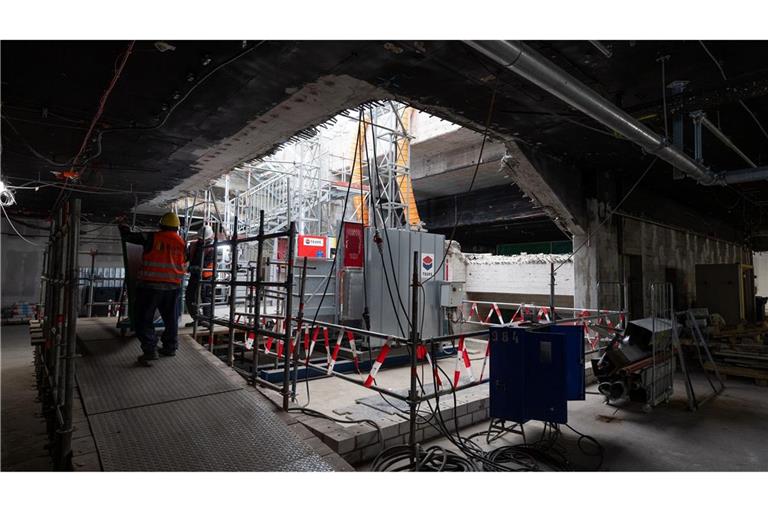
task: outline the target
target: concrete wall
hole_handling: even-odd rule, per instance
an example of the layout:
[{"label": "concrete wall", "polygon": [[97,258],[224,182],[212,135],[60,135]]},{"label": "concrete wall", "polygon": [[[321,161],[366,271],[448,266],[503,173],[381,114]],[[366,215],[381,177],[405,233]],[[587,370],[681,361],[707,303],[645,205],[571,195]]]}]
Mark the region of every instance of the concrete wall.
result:
[{"label": "concrete wall", "polygon": [[569,307],[573,306],[574,282],[574,267],[572,262],[559,255],[551,256],[546,254],[506,256],[500,256],[488,254],[459,254],[451,254],[449,261],[449,270],[450,280],[465,282],[465,291],[468,300],[475,300],[512,303],[522,302],[545,305],[549,303],[550,287],[550,260],[555,261],[556,266],[563,265],[556,272],[555,304],[561,307]]},{"label": "concrete wall", "polygon": [[[48,239],[49,228],[47,223],[29,220],[24,222],[40,226],[44,229],[35,229],[15,223],[15,227],[30,242],[39,245],[33,245],[19,238],[3,217],[2,222],[2,284],[2,307],[8,306],[18,302],[38,302],[43,262],[43,255]],[[81,227],[81,242],[79,252],[79,265],[84,268],[90,268],[91,260],[90,251],[94,250],[100,253],[95,260],[95,267],[123,267],[123,261],[119,233],[115,225],[108,225],[83,223]]]},{"label": "concrete wall", "polygon": [[[467,254],[467,279],[465,287],[466,292],[479,292],[517,294],[550,295],[550,270],[549,255],[496,256],[483,254]],[[565,262],[556,274],[556,294],[561,295],[573,295],[574,289],[573,262]],[[561,265],[560,258],[557,258],[556,266]]]},{"label": "concrete wall", "polygon": [[98,254],[95,260],[95,267],[123,267],[122,250],[120,239],[120,235],[116,225],[106,224],[83,224],[81,228],[81,234],[79,254],[79,265],[85,268],[89,268],[91,263],[91,257],[88,253],[95,250]]},{"label": "concrete wall", "polygon": [[[649,285],[653,282],[666,282],[668,269],[674,269],[678,274],[676,306],[685,307],[695,302],[695,265],[709,263],[752,263],[752,253],[747,247],[730,242],[716,239],[690,231],[618,215],[599,227],[602,207],[593,199],[588,204],[592,234],[588,242],[574,257],[576,274],[575,301],[577,307],[596,308],[605,308],[619,307],[618,289],[605,283],[622,281],[625,273],[622,255],[633,255],[642,257],[642,285],[644,292],[644,315],[650,314],[650,298]],[[585,242],[585,237],[576,236],[574,240],[574,249]],[[598,283],[602,283],[600,293],[598,298]]]},{"label": "concrete wall", "polygon": [[26,242],[17,236],[5,218],[2,218],[2,238],[0,242],[2,248],[0,252],[2,260],[2,274],[1,279],[2,293],[1,302],[3,308],[18,302],[28,302],[37,303],[39,298],[41,270],[43,261],[43,253],[48,237],[48,227],[46,223],[30,221],[27,223],[42,226],[42,230],[34,229],[14,222],[16,228],[30,243]]}]

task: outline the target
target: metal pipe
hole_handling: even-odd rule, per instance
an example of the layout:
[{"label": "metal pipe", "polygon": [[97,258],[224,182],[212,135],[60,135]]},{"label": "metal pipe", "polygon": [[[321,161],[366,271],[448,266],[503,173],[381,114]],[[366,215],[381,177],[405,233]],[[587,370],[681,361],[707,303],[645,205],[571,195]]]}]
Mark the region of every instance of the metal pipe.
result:
[{"label": "metal pipe", "polygon": [[611,58],[613,54],[612,55],[612,50],[610,50],[607,46],[603,45],[600,41],[594,40],[590,40],[589,43],[593,46],[599,51],[607,58]]},{"label": "metal pipe", "polygon": [[[375,385],[365,386],[363,381],[357,379],[336,371],[332,370],[330,374],[331,375],[365,388],[403,401],[408,401],[408,397],[404,396],[385,388],[379,387]],[[325,374],[327,374],[327,368],[310,362],[305,362],[305,366],[320,371]]]},{"label": "metal pipe", "polygon": [[75,367],[75,352],[77,332],[78,302],[79,289],[78,284],[78,260],[77,253],[79,244],[80,206],[80,199],[73,199],[70,206],[69,219],[71,229],[69,235],[69,282],[67,287],[68,299],[64,369],[65,385],[62,415],[64,420],[60,430],[61,440],[61,447],[59,463],[62,469],[69,468],[72,452],[71,448],[73,416],[72,412],[74,397]]},{"label": "metal pipe", "polygon": [[343,330],[362,335],[385,340],[390,339],[394,340],[400,343],[405,343],[409,342],[409,338],[402,337],[383,333],[356,328],[350,326],[337,324],[314,319],[308,327],[313,327],[317,325],[325,327],[334,328],[339,330]]},{"label": "metal pipe", "polygon": [[[234,327],[236,308],[236,293],[238,282],[234,279],[232,279],[229,290],[230,294],[229,299],[229,324],[227,361],[230,367],[234,367],[234,342],[235,332]],[[238,260],[237,253],[238,241],[237,237],[238,219],[237,213],[235,213],[234,222],[231,239],[232,243],[232,251],[230,267],[230,272],[233,278],[238,272]]]},{"label": "metal pipe", "polygon": [[292,398],[295,400],[297,387],[298,377],[299,355],[302,332],[302,323],[304,311],[304,302],[306,274],[307,257],[304,257],[302,271],[300,279],[299,305],[296,319],[297,323],[295,347],[293,357],[293,375],[291,393]]},{"label": "metal pipe", "polygon": [[762,166],[753,168],[727,172],[720,174],[720,179],[727,184],[732,184],[768,180],[768,166]]},{"label": "metal pipe", "polygon": [[[256,279],[256,289],[254,309],[253,324],[254,331],[260,327],[260,310],[259,306],[261,290],[261,282],[263,277],[262,272],[263,268],[261,262],[263,255],[263,241],[258,241],[257,254]],[[253,360],[252,375],[255,382],[258,377],[258,357],[260,338],[259,334],[255,332],[254,335]],[[264,232],[264,210],[259,210],[259,227],[258,236],[261,237]]]},{"label": "metal pipe", "polygon": [[466,332],[462,333],[455,333],[434,337],[424,341],[425,343],[429,343],[431,344],[454,340],[462,337],[466,338],[471,337],[488,335],[490,331],[486,330],[482,330]]},{"label": "metal pipe", "polygon": [[471,40],[464,43],[536,85],[631,141],[642,147],[646,152],[655,155],[669,163],[674,167],[705,185],[718,184],[717,175],[691,158],[633,117],[563,70],[521,41],[479,41]]},{"label": "metal pipe", "polygon": [[409,403],[409,445],[411,449],[411,463],[414,464],[418,457],[418,452],[416,444],[417,395],[417,353],[416,346],[419,336],[417,329],[418,323],[418,294],[420,285],[419,280],[419,253],[414,251],[413,256],[412,288],[411,305],[411,323],[410,338],[411,342],[410,353],[410,380]]},{"label": "metal pipe", "polygon": [[460,385],[453,388],[453,387],[421,396],[418,401],[421,402],[430,400],[437,397],[449,394],[467,389],[488,383],[490,380],[490,378],[486,378],[481,380]]},{"label": "metal pipe", "polygon": [[[292,325],[292,293],[287,294],[285,305],[285,320],[284,327],[286,334],[284,343],[283,400],[283,408],[286,412],[289,407],[290,361],[290,344]],[[294,261],[295,239],[295,223],[291,221],[289,229],[287,256],[287,261]],[[293,283],[293,265],[288,265],[287,269],[286,284],[287,282],[289,293]]]},{"label": "metal pipe", "polygon": [[94,290],[95,268],[95,260],[97,252],[95,251],[90,251],[91,260],[89,286],[88,309],[87,316],[92,318],[92,312],[94,297]]},{"label": "metal pipe", "polygon": [[706,117],[706,115],[702,110],[689,113],[696,123],[698,122],[707,129],[728,147],[740,156],[750,167],[755,168],[758,166],[732,142],[730,138],[726,135]]},{"label": "metal pipe", "polygon": [[[218,233],[214,235],[211,280],[211,301],[208,318],[209,326],[209,348],[210,352],[213,352],[214,338],[214,324],[216,300],[216,285],[218,268]],[[201,266],[201,276],[202,278],[202,264]],[[200,250],[205,251],[204,247]],[[201,286],[203,281],[201,278]]]}]

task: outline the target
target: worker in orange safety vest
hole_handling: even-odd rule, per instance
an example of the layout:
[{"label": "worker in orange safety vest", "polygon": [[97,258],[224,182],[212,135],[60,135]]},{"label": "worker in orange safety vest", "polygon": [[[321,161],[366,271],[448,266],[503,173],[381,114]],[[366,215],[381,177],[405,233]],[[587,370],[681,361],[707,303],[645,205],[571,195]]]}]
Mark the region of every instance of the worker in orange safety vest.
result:
[{"label": "worker in orange safety vest", "polygon": [[[138,358],[138,363],[143,366],[151,366],[150,361],[158,359],[158,354],[165,356],[174,356],[178,347],[178,323],[181,285],[186,271],[185,243],[178,233],[180,222],[178,216],[172,211],[162,216],[159,223],[159,231],[148,233],[132,233],[127,225],[121,225],[120,230],[126,242],[143,245],[142,263],[138,272],[133,316],[135,331],[140,342],[143,354]],[[158,351],[154,322],[155,310],[159,311],[164,324],[164,330],[161,336],[162,346]]]}]

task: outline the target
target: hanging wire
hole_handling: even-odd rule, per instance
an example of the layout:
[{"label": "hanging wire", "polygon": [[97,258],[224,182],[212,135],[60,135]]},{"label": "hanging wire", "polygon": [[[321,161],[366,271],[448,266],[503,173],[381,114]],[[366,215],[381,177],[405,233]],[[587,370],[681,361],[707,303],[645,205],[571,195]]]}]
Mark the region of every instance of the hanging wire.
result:
[{"label": "hanging wire", "polygon": [[22,235],[18,231],[8,215],[5,209],[5,207],[0,204],[0,209],[5,217],[7,221],[17,236],[27,243],[34,246],[41,247],[41,245],[28,240]]},{"label": "hanging wire", "polygon": [[[768,138],[768,133],[754,113],[746,104],[741,98],[738,102],[755,122],[759,129],[766,138]],[[716,58],[711,52],[703,41],[699,39],[699,43],[704,50],[714,63],[718,69],[724,81],[727,81],[727,77],[725,72],[722,66]]]},{"label": "hanging wire", "polygon": [[[601,227],[606,223],[628,198],[653,167],[659,157],[654,157],[654,158],[649,165],[628,191],[617,204],[605,217],[594,230],[590,230],[587,234],[584,241],[574,250],[570,253],[566,259],[556,267],[554,269],[555,272],[572,259],[575,254],[577,253],[590,242],[592,234],[595,230]],[[505,160],[504,164],[511,168]]]}]

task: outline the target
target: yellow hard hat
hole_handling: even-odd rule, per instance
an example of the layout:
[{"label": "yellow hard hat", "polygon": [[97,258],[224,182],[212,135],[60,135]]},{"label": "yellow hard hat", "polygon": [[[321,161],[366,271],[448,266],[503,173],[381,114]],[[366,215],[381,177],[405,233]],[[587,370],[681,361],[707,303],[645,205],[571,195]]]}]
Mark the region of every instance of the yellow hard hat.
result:
[{"label": "yellow hard hat", "polygon": [[180,222],[179,218],[177,214],[173,212],[168,212],[162,216],[159,223],[161,226],[178,228],[180,226]]}]

